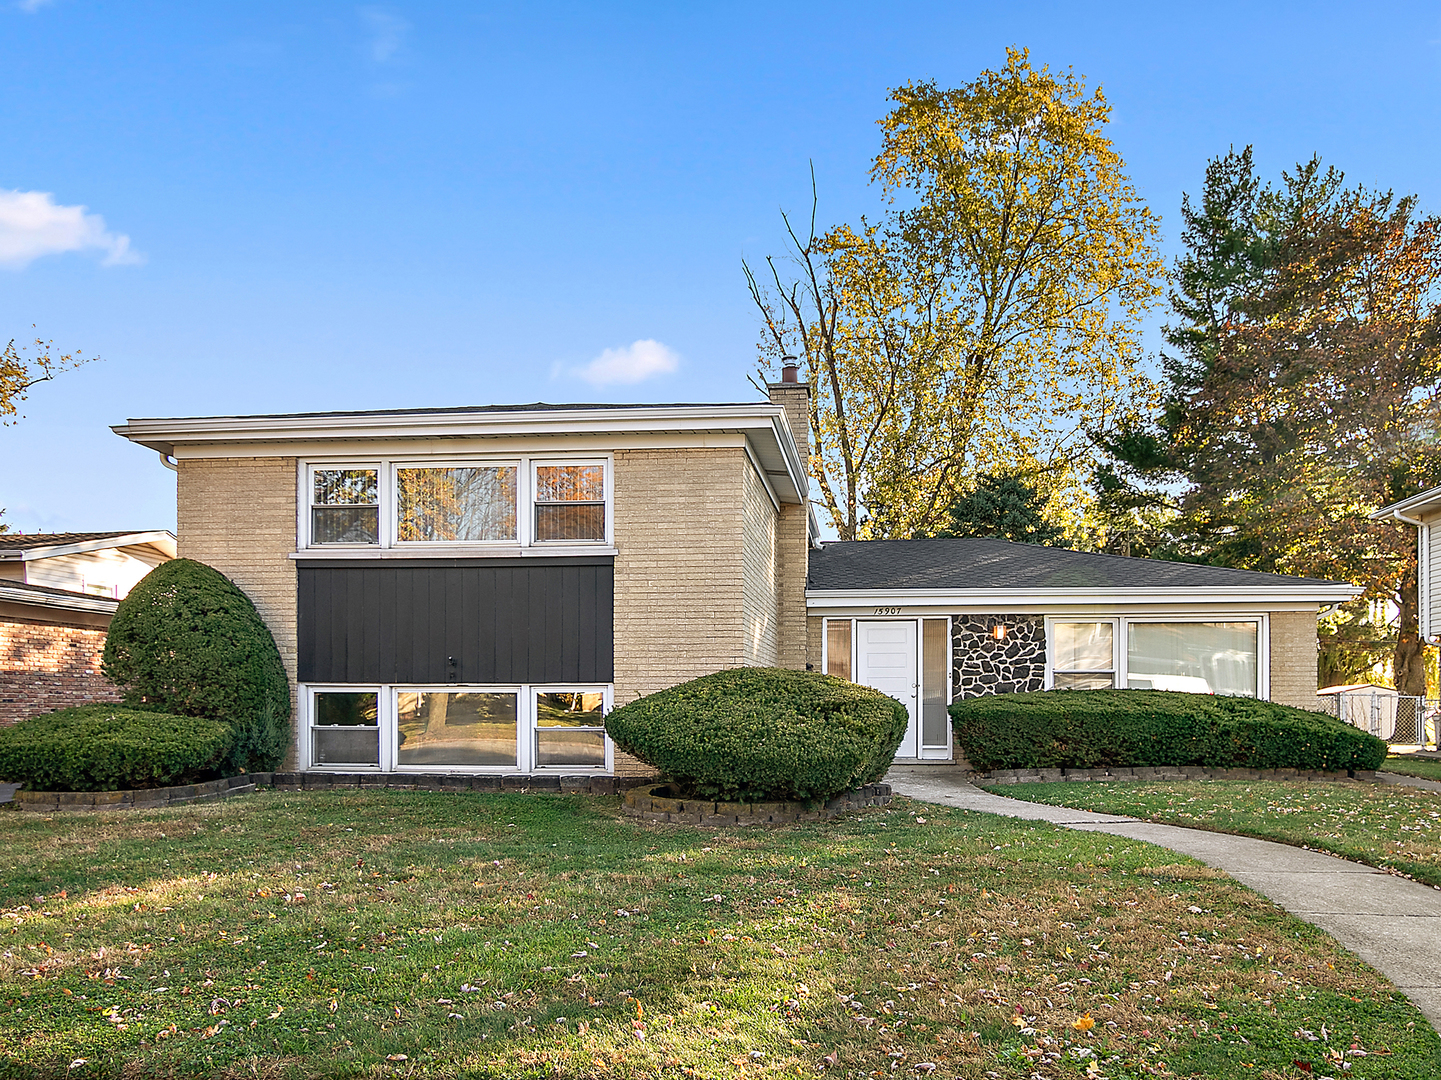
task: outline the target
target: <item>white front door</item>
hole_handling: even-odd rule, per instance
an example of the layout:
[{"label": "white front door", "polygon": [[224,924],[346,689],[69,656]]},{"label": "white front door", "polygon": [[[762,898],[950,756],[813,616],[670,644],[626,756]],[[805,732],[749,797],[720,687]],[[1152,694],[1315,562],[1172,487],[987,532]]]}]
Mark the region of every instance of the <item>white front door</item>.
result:
[{"label": "white front door", "polygon": [[897,751],[897,758],[916,758],[920,756],[917,698],[918,687],[917,624],[913,621],[857,621],[857,682],[874,688],[906,705],[910,719],[906,734]]}]

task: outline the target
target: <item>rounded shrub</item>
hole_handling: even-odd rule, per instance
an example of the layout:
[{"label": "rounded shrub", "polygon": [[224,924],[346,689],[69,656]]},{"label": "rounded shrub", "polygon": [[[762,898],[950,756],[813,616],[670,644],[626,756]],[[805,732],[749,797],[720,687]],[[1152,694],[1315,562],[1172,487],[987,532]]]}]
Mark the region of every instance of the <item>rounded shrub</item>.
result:
[{"label": "rounded shrub", "polygon": [[207,718],[174,715],[107,704],[94,704],[56,711],[0,728],[0,779],[25,783],[31,791],[110,791],[188,783],[217,777],[234,744],[234,733],[229,725]]},{"label": "rounded shrub", "polygon": [[1375,770],[1386,759],[1386,742],[1325,714],[1251,698],[1150,690],[1063,690],[986,696],[957,702],[950,707],[957,743],[972,766],[980,770],[1005,769],[1182,766],[1323,771]]},{"label": "rounded shrub", "polygon": [[653,767],[688,794],[730,801],[782,799],[816,802],[879,780],[887,771],[908,724],[905,706],[873,689],[822,674],[771,668],[746,668],[714,673],[642,698],[613,711],[606,717],[606,729],[617,746]]},{"label": "rounded shrub", "polygon": [[121,689],[125,703],[131,707],[222,721],[234,729],[234,742],[224,767],[234,772],[271,770],[283,761],[290,742],[290,694],[286,674],[274,639],[248,597],[219,571],[192,560],[176,559],[157,566],[121,601],[111,623],[102,660],[102,672]]}]

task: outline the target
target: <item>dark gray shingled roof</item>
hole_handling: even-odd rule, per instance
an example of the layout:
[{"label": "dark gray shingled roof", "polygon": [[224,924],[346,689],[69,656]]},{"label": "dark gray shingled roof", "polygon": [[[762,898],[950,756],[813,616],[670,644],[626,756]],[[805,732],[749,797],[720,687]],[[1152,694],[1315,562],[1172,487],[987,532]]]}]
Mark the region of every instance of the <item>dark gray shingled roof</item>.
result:
[{"label": "dark gray shingled roof", "polygon": [[38,547],[56,546],[132,535],[147,530],[127,530],[114,532],[62,533],[51,534],[33,533],[29,534],[13,533],[0,534],[0,549],[20,550]]},{"label": "dark gray shingled roof", "polygon": [[993,538],[952,538],[944,539],[849,541],[827,543],[809,556],[808,590],[1086,589],[1099,588],[1205,589],[1230,587],[1263,589],[1290,586],[1336,584],[1321,580],[1162,560],[1078,552],[1061,548],[1015,543]]}]

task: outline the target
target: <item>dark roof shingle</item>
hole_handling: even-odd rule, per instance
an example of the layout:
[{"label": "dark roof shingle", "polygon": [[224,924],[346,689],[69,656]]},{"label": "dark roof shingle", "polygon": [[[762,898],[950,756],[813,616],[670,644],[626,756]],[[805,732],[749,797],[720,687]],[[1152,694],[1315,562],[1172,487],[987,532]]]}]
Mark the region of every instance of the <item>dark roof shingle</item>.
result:
[{"label": "dark roof shingle", "polygon": [[986,538],[948,538],[944,539],[848,541],[827,543],[811,553],[807,588],[812,590],[1089,589],[1126,588],[1182,589],[1231,588],[1265,589],[1290,586],[1336,584],[1321,580],[1188,563],[1083,552]]},{"label": "dark roof shingle", "polygon": [[42,534],[35,533],[25,534],[0,533],[0,549],[16,550],[79,543],[132,535],[147,530],[123,530],[107,532]]}]

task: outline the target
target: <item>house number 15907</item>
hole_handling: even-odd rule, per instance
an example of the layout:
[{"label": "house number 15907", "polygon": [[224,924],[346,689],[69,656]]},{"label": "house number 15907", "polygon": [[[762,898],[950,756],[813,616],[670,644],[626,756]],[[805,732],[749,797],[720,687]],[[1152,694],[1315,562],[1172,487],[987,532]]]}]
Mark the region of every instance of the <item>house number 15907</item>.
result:
[{"label": "house number 15907", "polygon": [[874,615],[894,616],[899,615],[902,610],[898,607],[877,607],[874,611]]}]

